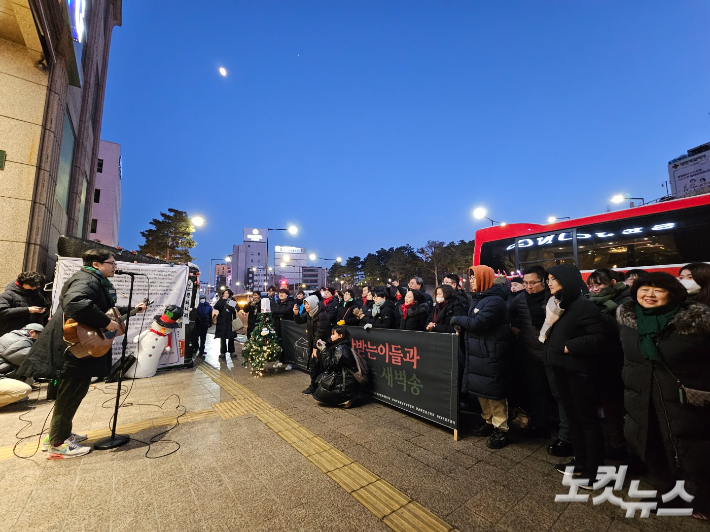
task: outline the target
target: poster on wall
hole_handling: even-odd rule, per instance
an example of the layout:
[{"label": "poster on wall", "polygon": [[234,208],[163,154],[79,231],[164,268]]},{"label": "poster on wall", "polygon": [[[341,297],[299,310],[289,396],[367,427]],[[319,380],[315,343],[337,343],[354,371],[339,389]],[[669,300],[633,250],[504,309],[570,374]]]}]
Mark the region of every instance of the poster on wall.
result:
[{"label": "poster on wall", "polygon": [[[140,333],[150,329],[155,315],[160,316],[167,305],[183,306],[186,300],[190,302],[191,288],[188,284],[189,267],[185,265],[153,264],[138,264],[117,261],[117,269],[136,273],[134,287],[132,307],[147,299],[153,302],[145,313],[138,314],[130,319],[126,355],[135,355],[137,346],[133,341]],[[52,298],[52,311],[55,311],[59,303],[59,297],[66,281],[81,268],[82,262],[80,258],[59,257],[56,267]],[[185,318],[181,325],[173,331],[171,341],[172,349],[162,354],[158,368],[184,364],[185,348],[185,323],[187,319],[187,312]],[[117,292],[117,306],[127,306],[130,288],[130,275],[117,275],[110,279]],[[121,358],[123,335],[114,341],[112,349],[112,357],[114,363]]]},{"label": "poster on wall", "polygon": [[671,194],[676,197],[694,194],[706,193],[710,191],[710,150],[697,155],[677,160],[671,161],[668,166],[669,180],[671,188]]}]

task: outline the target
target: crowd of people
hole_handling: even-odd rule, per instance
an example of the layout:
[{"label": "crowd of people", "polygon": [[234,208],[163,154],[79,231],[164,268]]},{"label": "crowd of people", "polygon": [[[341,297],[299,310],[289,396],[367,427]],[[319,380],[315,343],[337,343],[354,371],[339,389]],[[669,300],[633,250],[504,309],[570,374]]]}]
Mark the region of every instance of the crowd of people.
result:
[{"label": "crowd of people", "polygon": [[[678,505],[678,500],[663,502],[660,497],[673,488],[676,480],[687,480],[695,487],[694,516],[706,519],[710,511],[710,461],[704,460],[710,441],[710,264],[695,263],[682,267],[675,276],[663,272],[595,270],[585,279],[574,265],[532,266],[510,280],[484,265],[470,268],[466,284],[455,274],[447,274],[432,296],[425,291],[422,279],[413,276],[405,287],[395,280],[386,286],[335,289],[326,286],[309,295],[300,290],[293,298],[287,289],[271,289],[268,296],[277,328],[283,319],[307,324],[310,383],[303,393],[325,403],[348,407],[358,398],[358,383],[351,377],[356,368],[346,326],[451,333],[460,333],[460,388],[463,408],[479,411],[483,422],[473,433],[486,439],[488,447],[498,449],[511,443],[508,432],[514,423],[525,438],[550,438],[548,454],[572,460],[555,466],[562,473],[573,470],[573,475],[589,480],[581,487],[591,490],[598,468],[608,460],[623,461],[636,471],[645,470],[658,492],[658,507]],[[261,295],[253,294],[248,323],[252,329]]]}]

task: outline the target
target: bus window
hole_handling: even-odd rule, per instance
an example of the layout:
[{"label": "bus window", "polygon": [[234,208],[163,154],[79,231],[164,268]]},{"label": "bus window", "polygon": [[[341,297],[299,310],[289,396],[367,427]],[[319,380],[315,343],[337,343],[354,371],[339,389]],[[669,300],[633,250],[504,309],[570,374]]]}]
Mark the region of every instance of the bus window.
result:
[{"label": "bus window", "polygon": [[710,246],[704,236],[710,232],[710,208],[706,206],[680,211],[670,212],[577,228],[577,239],[579,268],[583,270],[591,270],[599,268],[625,268],[657,266],[702,261],[710,255]]},{"label": "bus window", "polygon": [[518,253],[518,268],[521,270],[533,265],[538,265],[546,268],[560,264],[575,264],[574,248],[575,230],[522,237],[517,239]]},{"label": "bus window", "polygon": [[481,245],[480,258],[480,264],[491,267],[495,271],[504,271],[510,273],[515,271],[515,239],[506,239],[488,242]]}]

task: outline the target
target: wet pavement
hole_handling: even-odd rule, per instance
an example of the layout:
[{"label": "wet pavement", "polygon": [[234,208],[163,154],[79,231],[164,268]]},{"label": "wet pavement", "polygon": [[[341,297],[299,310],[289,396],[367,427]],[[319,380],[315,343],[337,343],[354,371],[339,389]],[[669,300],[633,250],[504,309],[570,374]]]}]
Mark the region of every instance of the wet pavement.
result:
[{"label": "wet pavement", "polygon": [[[5,407],[0,410],[0,476],[3,486],[0,520],[3,530],[23,531],[46,530],[136,531],[193,530],[432,530],[491,531],[495,530],[614,531],[710,530],[708,525],[686,517],[624,518],[624,511],[608,503],[555,503],[555,494],[568,492],[552,465],[561,461],[546,454],[547,440],[518,440],[502,450],[488,450],[484,438],[472,437],[464,429],[460,441],[454,441],[452,432],[368,399],[349,410],[324,407],[299,392],[309,383],[307,374],[294,370],[255,379],[241,364],[241,357],[219,358],[217,343],[210,342],[206,359],[193,368],[162,371],[152,378],[135,381],[119,412],[118,429],[134,438],[128,445],[111,451],[96,451],[77,459],[49,460],[37,448],[37,436],[24,441],[16,450],[25,460],[12,454],[18,430],[21,436],[39,433],[52,405],[44,400]],[[75,419],[75,432],[89,432],[90,442],[107,433],[117,385],[100,383],[90,390]]]}]

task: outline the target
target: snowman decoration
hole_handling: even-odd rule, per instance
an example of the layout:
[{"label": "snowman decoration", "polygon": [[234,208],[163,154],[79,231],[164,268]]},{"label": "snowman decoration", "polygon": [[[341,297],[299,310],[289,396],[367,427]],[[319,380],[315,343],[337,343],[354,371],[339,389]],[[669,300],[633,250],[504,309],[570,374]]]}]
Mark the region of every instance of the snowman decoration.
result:
[{"label": "snowman decoration", "polygon": [[133,342],[138,344],[135,362],[125,374],[125,378],[148,378],[155,375],[163,352],[169,353],[172,349],[171,340],[173,330],[180,326],[180,321],[183,313],[182,308],[174,305],[168,305],[161,316],[155,316],[151,328],[133,339]]}]

